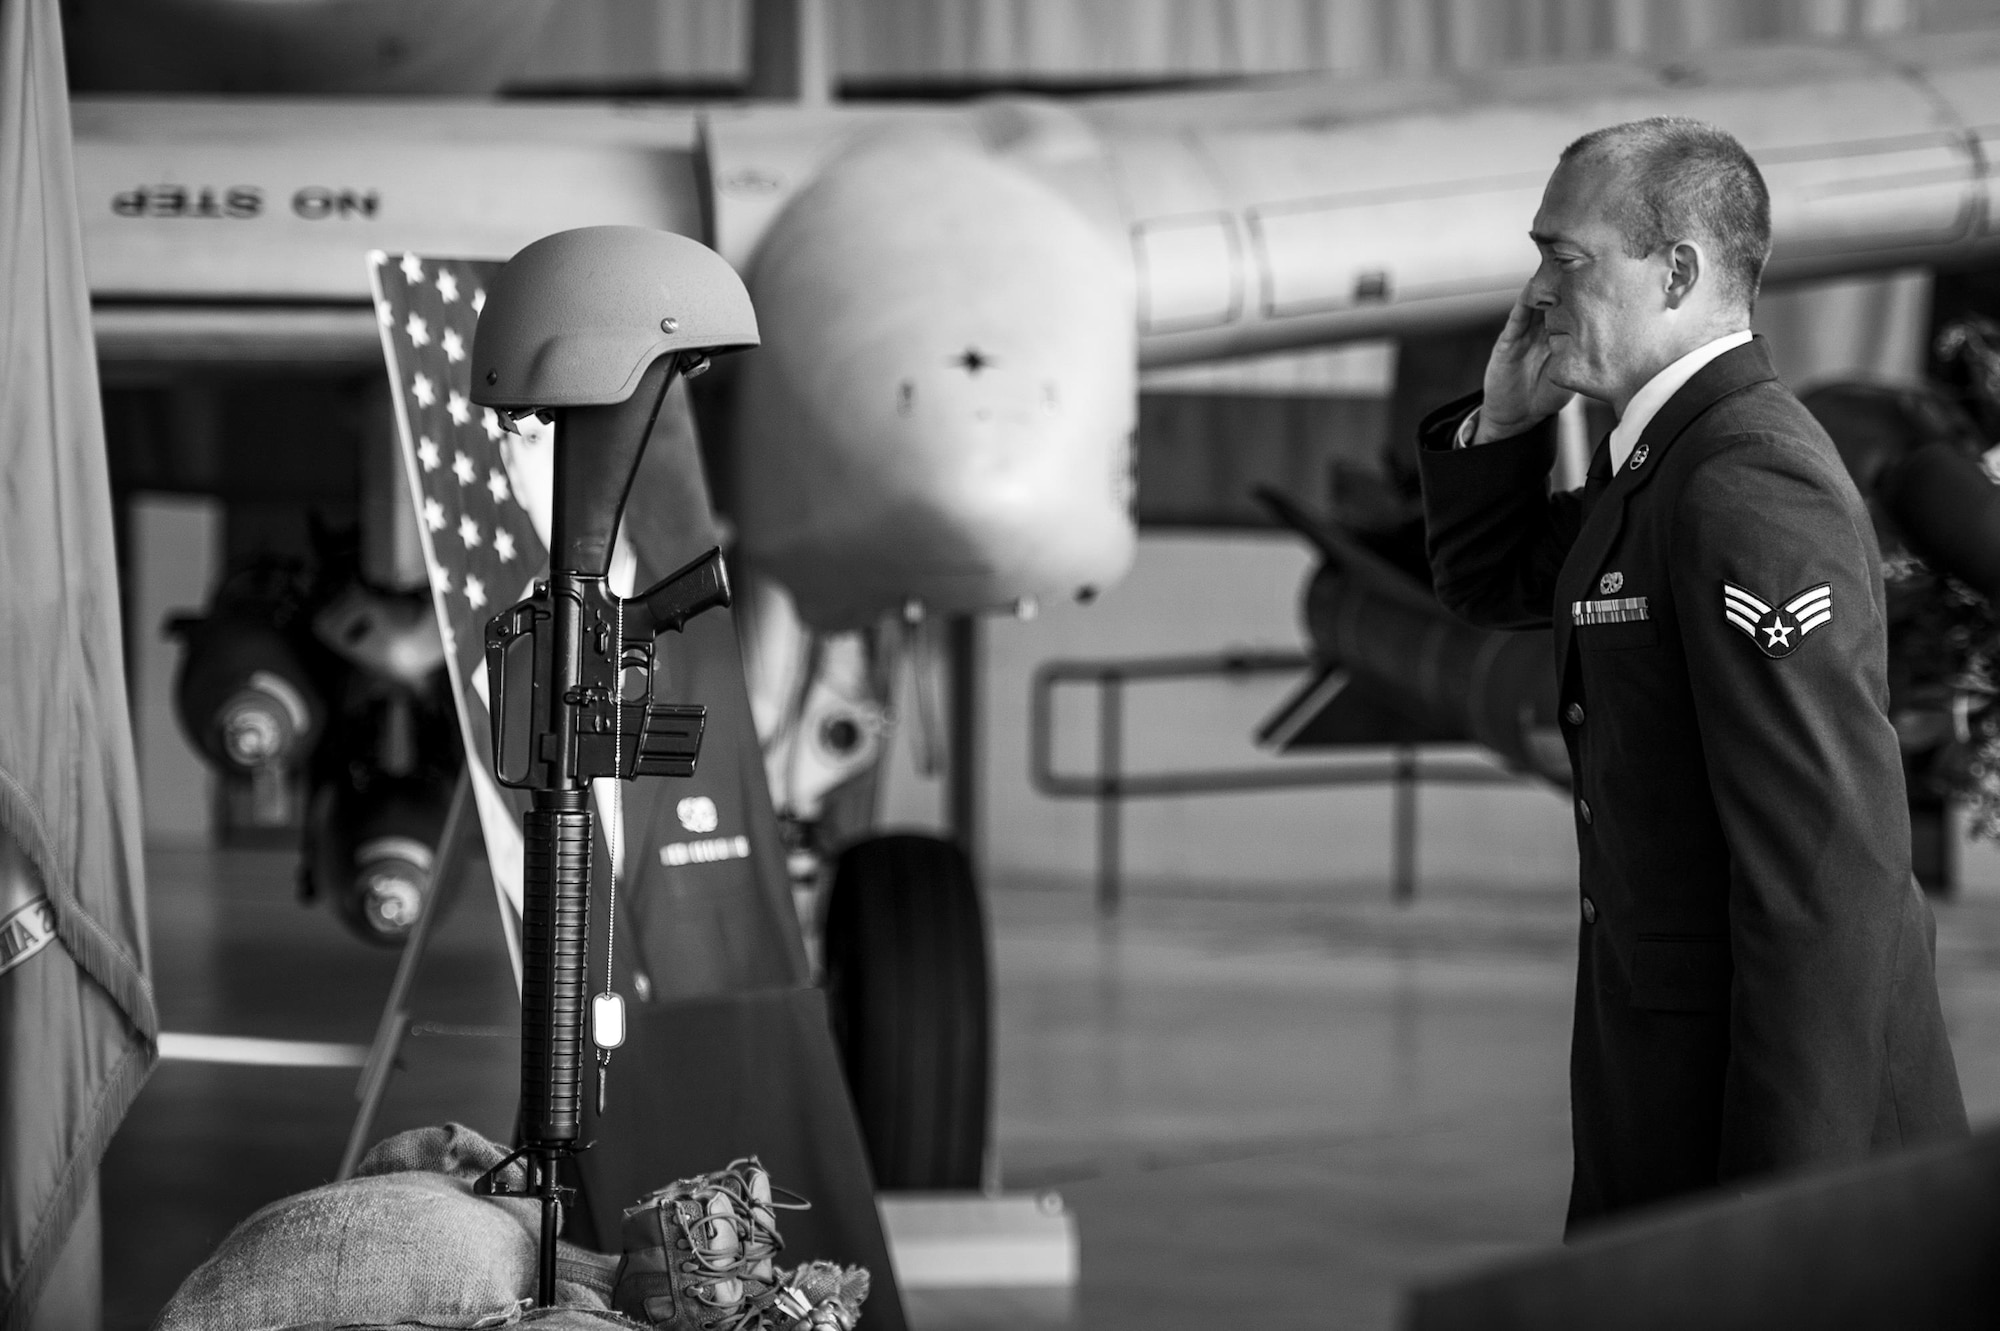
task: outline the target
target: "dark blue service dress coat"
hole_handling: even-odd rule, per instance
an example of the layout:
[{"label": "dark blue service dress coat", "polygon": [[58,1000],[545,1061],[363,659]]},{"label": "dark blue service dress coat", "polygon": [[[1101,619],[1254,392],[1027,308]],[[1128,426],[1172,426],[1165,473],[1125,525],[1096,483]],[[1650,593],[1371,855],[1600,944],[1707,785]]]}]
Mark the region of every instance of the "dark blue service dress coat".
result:
[{"label": "dark blue service dress coat", "polygon": [[1553,625],[1563,729],[1571,758],[1582,899],[1571,1083],[1575,1168],[1568,1225],[1759,1173],[1854,1162],[1875,1151],[1966,1133],[1965,1112],[1935,988],[1933,918],[1910,873],[1908,816],[1897,741],[1887,716],[1885,598],[1876,539],[1862,501],[1824,431],[1775,376],[1760,338],[1712,360],[1661,408],[1614,479],[1601,449],[1585,490],[1549,495],[1554,429],[1454,451],[1451,436],[1477,398],[1462,399],[1423,422],[1420,455],[1430,560],[1441,602],[1473,625],[1517,630]]}]

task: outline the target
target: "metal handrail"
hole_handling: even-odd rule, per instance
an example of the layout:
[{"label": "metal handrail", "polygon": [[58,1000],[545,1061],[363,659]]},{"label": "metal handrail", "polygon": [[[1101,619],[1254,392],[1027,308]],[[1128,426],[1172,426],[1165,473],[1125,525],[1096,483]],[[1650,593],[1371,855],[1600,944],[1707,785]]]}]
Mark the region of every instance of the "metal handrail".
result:
[{"label": "metal handrail", "polygon": [[[1512,773],[1483,764],[1444,762],[1420,764],[1414,746],[1399,746],[1383,761],[1258,768],[1201,769],[1128,774],[1123,770],[1125,685],[1130,682],[1302,672],[1315,664],[1303,653],[1246,650],[1216,654],[1088,660],[1057,660],[1044,663],[1032,676],[1030,706],[1030,779],[1036,790],[1052,798],[1092,798],[1098,802],[1098,908],[1106,916],[1117,912],[1121,894],[1122,805],[1125,800],[1191,794],[1232,793],[1391,782],[1395,787],[1392,889],[1398,902],[1413,900],[1416,829],[1415,787],[1419,780],[1468,784],[1505,783],[1519,779]],[[1054,767],[1053,698],[1058,686],[1093,683],[1098,691],[1098,746],[1096,774],[1062,773]]]}]

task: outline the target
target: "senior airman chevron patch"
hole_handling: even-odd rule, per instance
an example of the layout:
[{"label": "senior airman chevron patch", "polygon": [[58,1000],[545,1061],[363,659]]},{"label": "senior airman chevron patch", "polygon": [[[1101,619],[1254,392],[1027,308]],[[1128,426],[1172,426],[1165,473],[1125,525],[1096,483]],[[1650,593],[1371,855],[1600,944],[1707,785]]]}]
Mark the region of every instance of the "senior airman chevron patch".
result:
[{"label": "senior airman chevron patch", "polygon": [[1830,583],[1821,583],[1796,594],[1777,607],[1769,605],[1753,594],[1724,580],[1723,585],[1723,612],[1726,620],[1750,637],[1765,655],[1776,659],[1787,656],[1797,649],[1807,634],[1830,621],[1832,613]]}]

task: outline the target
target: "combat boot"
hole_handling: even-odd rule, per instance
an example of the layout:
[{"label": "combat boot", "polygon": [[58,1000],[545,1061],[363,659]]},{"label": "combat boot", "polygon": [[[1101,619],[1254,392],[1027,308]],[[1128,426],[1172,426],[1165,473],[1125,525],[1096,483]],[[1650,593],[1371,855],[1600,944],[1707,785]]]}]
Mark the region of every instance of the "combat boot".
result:
[{"label": "combat boot", "polygon": [[774,1259],[784,1246],[778,1227],[777,1210],[810,1210],[810,1203],[803,1198],[774,1186],[758,1158],[754,1156],[735,1160],[711,1177],[729,1193],[743,1219],[742,1238],[744,1260],[749,1278],[774,1288],[776,1279]]},{"label": "combat boot", "polygon": [[744,1181],[728,1170],[679,1181],[648,1196],[625,1211],[622,1232],[623,1255],[615,1278],[613,1307],[662,1331],[764,1331],[761,1309],[776,1292],[770,1258],[776,1250],[775,1227],[762,1222],[746,1202]]}]

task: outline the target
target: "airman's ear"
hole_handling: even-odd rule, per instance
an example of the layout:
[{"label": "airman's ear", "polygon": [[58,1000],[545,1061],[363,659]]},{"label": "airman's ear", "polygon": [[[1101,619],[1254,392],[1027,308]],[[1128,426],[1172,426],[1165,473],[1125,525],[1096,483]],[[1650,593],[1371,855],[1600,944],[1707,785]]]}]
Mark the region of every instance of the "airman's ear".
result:
[{"label": "airman's ear", "polygon": [[1677,309],[1689,298],[1704,275],[1705,257],[1697,243],[1683,240],[1673,243],[1668,250],[1668,268],[1665,289],[1667,307]]}]

